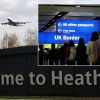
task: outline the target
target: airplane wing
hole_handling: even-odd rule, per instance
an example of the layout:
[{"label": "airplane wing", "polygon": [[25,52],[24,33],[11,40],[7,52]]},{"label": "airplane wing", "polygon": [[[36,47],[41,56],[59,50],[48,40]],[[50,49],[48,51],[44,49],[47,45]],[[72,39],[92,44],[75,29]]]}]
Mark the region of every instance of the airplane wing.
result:
[{"label": "airplane wing", "polygon": [[23,24],[30,23],[32,22],[14,22],[17,24]]},{"label": "airplane wing", "polygon": [[4,23],[0,23],[3,25],[10,25],[10,23],[8,22]]}]

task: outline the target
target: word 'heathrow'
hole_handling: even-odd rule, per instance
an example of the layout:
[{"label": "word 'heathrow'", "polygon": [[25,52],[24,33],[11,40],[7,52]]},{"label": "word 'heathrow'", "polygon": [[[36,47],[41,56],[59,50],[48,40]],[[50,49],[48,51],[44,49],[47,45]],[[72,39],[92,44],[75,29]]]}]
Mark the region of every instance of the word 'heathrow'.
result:
[{"label": "word 'heathrow'", "polygon": [[[49,78],[44,74],[43,73],[37,74],[33,73],[35,72],[30,72],[27,77],[28,77],[28,80],[29,84],[33,86],[37,85],[41,86],[45,85],[49,80],[50,83],[49,84],[53,86],[58,85],[60,86],[65,85],[71,86],[72,85],[79,85],[77,86],[84,85],[90,85],[88,86],[94,85],[98,85],[100,82],[100,73],[97,73],[97,70],[93,70],[93,72],[87,71],[83,74],[79,73],[73,74],[67,73],[63,73],[63,71],[57,71],[51,70],[53,71],[49,72],[50,76]],[[24,81],[25,77],[21,74],[16,75],[10,74],[1,74],[0,77],[0,85],[23,85],[24,83]]]}]

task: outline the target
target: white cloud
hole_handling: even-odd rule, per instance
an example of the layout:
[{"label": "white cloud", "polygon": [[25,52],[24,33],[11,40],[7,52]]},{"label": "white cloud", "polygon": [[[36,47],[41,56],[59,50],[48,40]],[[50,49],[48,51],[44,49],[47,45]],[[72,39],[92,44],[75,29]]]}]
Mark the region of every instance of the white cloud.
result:
[{"label": "white cloud", "polygon": [[16,0],[0,0],[0,10],[7,10],[7,11],[15,8],[16,4],[17,4]]},{"label": "white cloud", "polygon": [[34,4],[75,4],[75,0],[34,0]]},{"label": "white cloud", "polygon": [[0,11],[0,17],[1,17],[5,16],[9,13],[5,11]]},{"label": "white cloud", "polygon": [[34,4],[63,4],[67,5],[70,4],[100,4],[100,0],[33,0],[34,2]]},{"label": "white cloud", "polygon": [[76,0],[76,3],[79,4],[100,4],[100,0]]}]

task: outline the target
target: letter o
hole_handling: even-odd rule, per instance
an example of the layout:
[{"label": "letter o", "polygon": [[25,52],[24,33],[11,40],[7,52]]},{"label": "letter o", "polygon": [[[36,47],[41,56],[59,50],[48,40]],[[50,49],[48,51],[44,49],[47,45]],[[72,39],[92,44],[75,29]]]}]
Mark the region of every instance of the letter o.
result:
[{"label": "letter o", "polygon": [[[43,74],[39,74],[38,76],[37,74],[36,81],[38,85],[44,85],[46,81],[46,79],[44,75]],[[42,81],[40,83],[40,79],[41,77]]]}]

